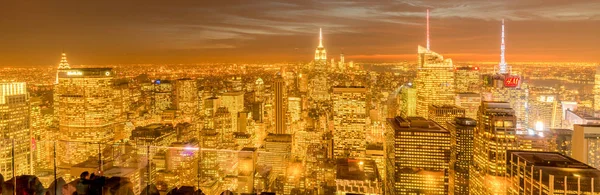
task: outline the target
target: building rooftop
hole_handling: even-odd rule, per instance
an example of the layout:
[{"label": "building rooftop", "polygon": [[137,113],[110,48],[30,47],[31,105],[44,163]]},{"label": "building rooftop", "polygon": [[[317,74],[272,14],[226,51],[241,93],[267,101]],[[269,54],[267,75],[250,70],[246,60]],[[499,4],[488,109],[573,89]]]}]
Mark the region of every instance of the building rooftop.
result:
[{"label": "building rooftop", "polygon": [[269,133],[265,139],[265,141],[270,142],[291,142],[292,140],[292,136],[289,134],[274,134],[270,133],[270,135]]},{"label": "building rooftop", "polygon": [[373,181],[378,180],[378,172],[377,167],[375,161],[371,160],[346,159],[345,159],[337,159],[336,162],[337,166],[336,179],[351,180],[358,180],[363,181],[368,180]]},{"label": "building rooftop", "polygon": [[360,93],[365,92],[368,90],[363,86],[335,86],[337,87],[333,87],[333,93],[351,92]]},{"label": "building rooftop", "polygon": [[396,118],[388,118],[387,121],[390,126],[396,131],[407,131],[414,132],[418,131],[423,132],[433,132],[450,133],[446,129],[442,127],[438,124],[433,121],[426,119],[422,117],[411,117],[403,118],[399,116],[394,117]]},{"label": "building rooftop", "polygon": [[600,171],[594,168],[567,156],[554,152],[543,152],[521,151],[507,151],[508,160],[515,162],[520,158],[521,164],[524,159],[528,164],[533,164],[536,169],[539,169],[548,174],[559,176],[596,177],[600,177]]}]

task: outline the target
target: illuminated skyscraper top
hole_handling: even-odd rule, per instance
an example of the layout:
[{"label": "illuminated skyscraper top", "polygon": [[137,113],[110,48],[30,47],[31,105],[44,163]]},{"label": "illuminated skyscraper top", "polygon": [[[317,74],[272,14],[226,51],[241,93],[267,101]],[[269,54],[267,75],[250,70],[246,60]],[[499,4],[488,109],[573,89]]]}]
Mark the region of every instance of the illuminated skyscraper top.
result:
[{"label": "illuminated skyscraper top", "polygon": [[504,23],[504,18],[502,21],[501,44],[501,53],[499,67],[499,73],[502,74],[506,74],[508,73],[507,66],[505,59],[505,40]]},{"label": "illuminated skyscraper top", "polygon": [[66,53],[62,53],[61,58],[61,60],[59,64],[56,76],[56,80],[55,82],[57,85],[59,81],[58,76],[59,72],[62,70],[64,70],[71,69],[69,64],[67,60]]},{"label": "illuminated skyscraper top", "polygon": [[59,70],[66,69],[70,69],[70,66],[67,60],[66,53],[62,53],[61,58],[61,60],[58,68]]},{"label": "illuminated skyscraper top", "polygon": [[322,30],[320,27],[319,38],[319,46],[316,48],[315,53],[315,63],[317,63],[321,62],[326,63],[326,58],[327,60],[326,54],[326,50],[323,45],[323,41]]}]

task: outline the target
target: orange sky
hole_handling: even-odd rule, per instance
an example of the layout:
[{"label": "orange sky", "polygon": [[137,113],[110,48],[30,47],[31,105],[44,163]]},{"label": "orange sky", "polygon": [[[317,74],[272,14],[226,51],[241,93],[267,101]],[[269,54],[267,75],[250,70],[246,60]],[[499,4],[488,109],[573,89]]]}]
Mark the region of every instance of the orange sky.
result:
[{"label": "orange sky", "polygon": [[213,1],[182,0],[178,1],[146,0],[121,1],[117,0],[97,1],[63,0],[54,1],[38,0],[4,2],[0,14],[0,65],[44,65],[57,64],[62,50],[67,51],[71,64],[185,63],[222,62],[309,62],[313,57],[314,49],[318,44],[318,28],[323,27],[324,43],[330,58],[337,58],[343,51],[347,60],[364,61],[387,61],[416,60],[416,45],[425,45],[425,9],[431,9],[431,49],[457,61],[499,61],[500,45],[500,19],[506,18],[506,57],[508,62],[521,61],[559,61],[600,62],[600,1],[527,0],[511,1],[452,0],[446,1],[362,1],[358,0],[340,1],[311,0],[265,1],[254,0],[240,1],[227,0]]}]

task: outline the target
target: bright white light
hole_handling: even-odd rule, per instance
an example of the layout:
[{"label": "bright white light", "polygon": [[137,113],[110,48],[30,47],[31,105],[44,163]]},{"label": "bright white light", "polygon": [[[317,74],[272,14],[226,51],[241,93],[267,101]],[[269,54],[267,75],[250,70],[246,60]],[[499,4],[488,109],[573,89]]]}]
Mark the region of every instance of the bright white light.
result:
[{"label": "bright white light", "polygon": [[536,131],[540,131],[544,130],[544,123],[541,121],[537,121],[535,125],[535,129]]}]

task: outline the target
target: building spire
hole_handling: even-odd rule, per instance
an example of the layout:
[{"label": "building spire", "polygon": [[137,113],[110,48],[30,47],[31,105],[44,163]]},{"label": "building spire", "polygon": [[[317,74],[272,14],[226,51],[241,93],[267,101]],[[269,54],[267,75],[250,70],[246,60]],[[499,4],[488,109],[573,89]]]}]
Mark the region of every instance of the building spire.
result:
[{"label": "building spire", "polygon": [[66,53],[63,52],[61,56],[61,59],[58,69],[70,69],[70,66],[67,60]]},{"label": "building spire", "polygon": [[430,40],[429,36],[430,38],[429,23],[429,9],[427,9],[426,20],[427,24],[426,22],[427,29],[426,36],[427,41],[426,39],[427,43],[426,44],[428,45],[426,45],[428,52],[430,49]]},{"label": "building spire", "polygon": [[502,19],[501,39],[501,50],[499,68],[500,69],[499,72],[500,74],[504,74],[508,73],[507,71],[507,67],[505,59],[505,36],[504,19]]},{"label": "building spire", "polygon": [[322,30],[320,27],[319,38],[319,47],[323,47],[322,40],[323,39],[322,36]]}]

